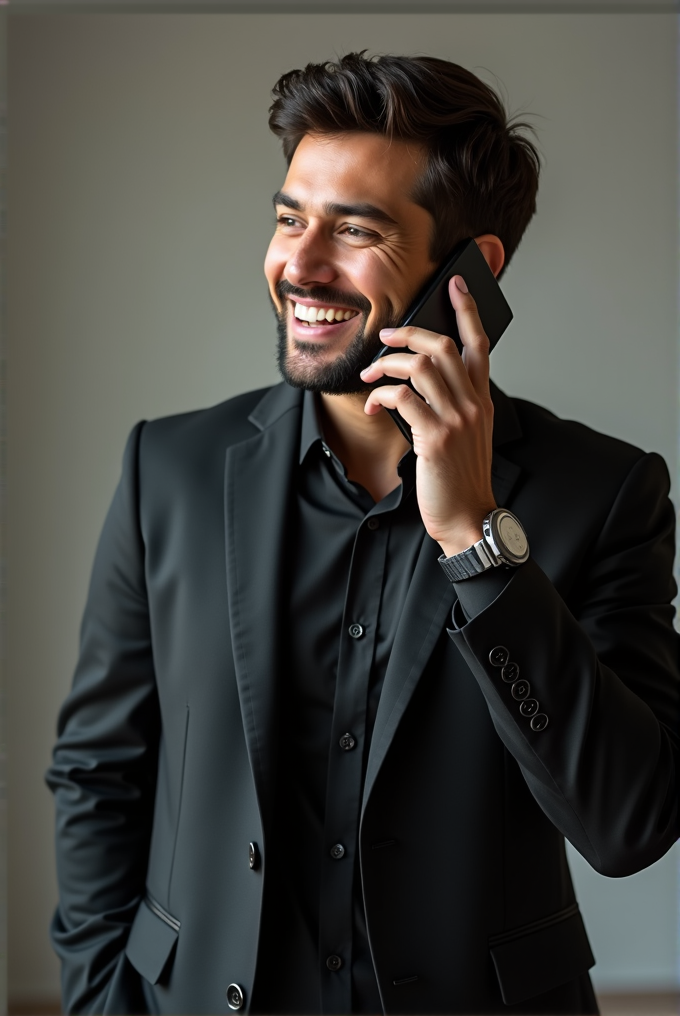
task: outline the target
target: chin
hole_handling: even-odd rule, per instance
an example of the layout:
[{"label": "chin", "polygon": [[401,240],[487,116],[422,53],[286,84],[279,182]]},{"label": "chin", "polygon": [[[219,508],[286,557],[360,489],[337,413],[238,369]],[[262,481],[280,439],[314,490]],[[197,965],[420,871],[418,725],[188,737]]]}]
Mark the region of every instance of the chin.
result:
[{"label": "chin", "polygon": [[330,395],[342,395],[368,393],[375,385],[364,384],[359,373],[371,363],[382,345],[377,333],[365,333],[363,326],[351,340],[345,350],[334,355],[327,349],[320,348],[315,342],[307,344],[288,336],[288,328],[279,318],[279,338],[277,359],[279,371],[284,380],[293,387]]}]

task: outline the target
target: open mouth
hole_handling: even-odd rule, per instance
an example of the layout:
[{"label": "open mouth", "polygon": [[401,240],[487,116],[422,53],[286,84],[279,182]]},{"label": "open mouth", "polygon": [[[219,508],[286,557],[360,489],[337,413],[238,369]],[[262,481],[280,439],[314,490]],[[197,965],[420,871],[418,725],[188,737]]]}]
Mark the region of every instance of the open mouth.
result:
[{"label": "open mouth", "polygon": [[349,320],[359,314],[359,311],[336,307],[308,306],[296,302],[294,305],[294,316],[304,325],[308,326],[329,325],[338,323]]}]

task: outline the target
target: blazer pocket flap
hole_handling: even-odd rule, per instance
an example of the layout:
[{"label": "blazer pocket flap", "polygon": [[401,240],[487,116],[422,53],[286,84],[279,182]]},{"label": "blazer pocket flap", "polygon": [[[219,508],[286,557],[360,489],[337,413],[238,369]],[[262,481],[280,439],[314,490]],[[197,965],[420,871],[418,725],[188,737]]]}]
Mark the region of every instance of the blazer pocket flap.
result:
[{"label": "blazer pocket flap", "polygon": [[128,939],[125,951],[127,957],[135,969],[151,984],[157,984],[177,942],[180,923],[165,911],[148,894],[142,901],[135,916]]},{"label": "blazer pocket flap", "polygon": [[518,1003],[575,979],[593,966],[595,962],[578,905],[575,904],[548,917],[489,939],[489,947],[499,982],[503,1001],[507,1005]]}]

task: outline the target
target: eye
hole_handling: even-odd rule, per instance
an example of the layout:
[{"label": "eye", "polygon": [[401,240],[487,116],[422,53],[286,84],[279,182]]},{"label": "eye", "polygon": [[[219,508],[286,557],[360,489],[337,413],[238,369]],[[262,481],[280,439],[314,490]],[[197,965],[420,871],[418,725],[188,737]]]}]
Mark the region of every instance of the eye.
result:
[{"label": "eye", "polygon": [[354,225],[346,225],[343,230],[349,237],[360,239],[370,238],[374,236],[374,234],[366,230],[364,230]]},{"label": "eye", "polygon": [[290,215],[279,215],[276,220],[278,225],[282,226],[286,228],[294,228],[300,225],[300,222],[294,217]]}]

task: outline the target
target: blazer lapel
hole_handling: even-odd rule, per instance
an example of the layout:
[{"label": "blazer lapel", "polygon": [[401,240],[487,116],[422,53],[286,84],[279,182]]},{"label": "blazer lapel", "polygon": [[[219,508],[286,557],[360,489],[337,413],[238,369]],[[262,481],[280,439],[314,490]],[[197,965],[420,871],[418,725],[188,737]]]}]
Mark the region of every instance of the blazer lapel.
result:
[{"label": "blazer lapel", "polygon": [[282,659],[281,644],[282,603],[286,594],[286,550],[289,543],[293,484],[299,444],[301,393],[280,384],[268,392],[248,419],[260,429],[259,434],[227,449],[225,472],[225,527],[228,600],[235,668],[246,740],[262,812],[274,788],[275,719],[278,687],[277,678]]},{"label": "blazer lapel", "polygon": [[437,563],[441,550],[435,541],[425,534],[408,592],[387,667],[376,717],[367,766],[363,800],[364,809],[381,765],[388,751],[395,732],[451,611],[456,596],[453,586]]},{"label": "blazer lapel", "polygon": [[[437,542],[425,535],[403,610],[386,672],[369,753],[363,800],[364,809],[380,767],[388,751],[397,728],[452,609],[455,598],[455,589],[443,572],[438,562],[441,551]],[[498,446],[521,438],[521,428],[512,401],[492,383],[491,389],[495,412],[494,425],[494,447],[492,465],[492,485],[495,501],[500,506],[506,506],[522,469],[496,451]]]}]

